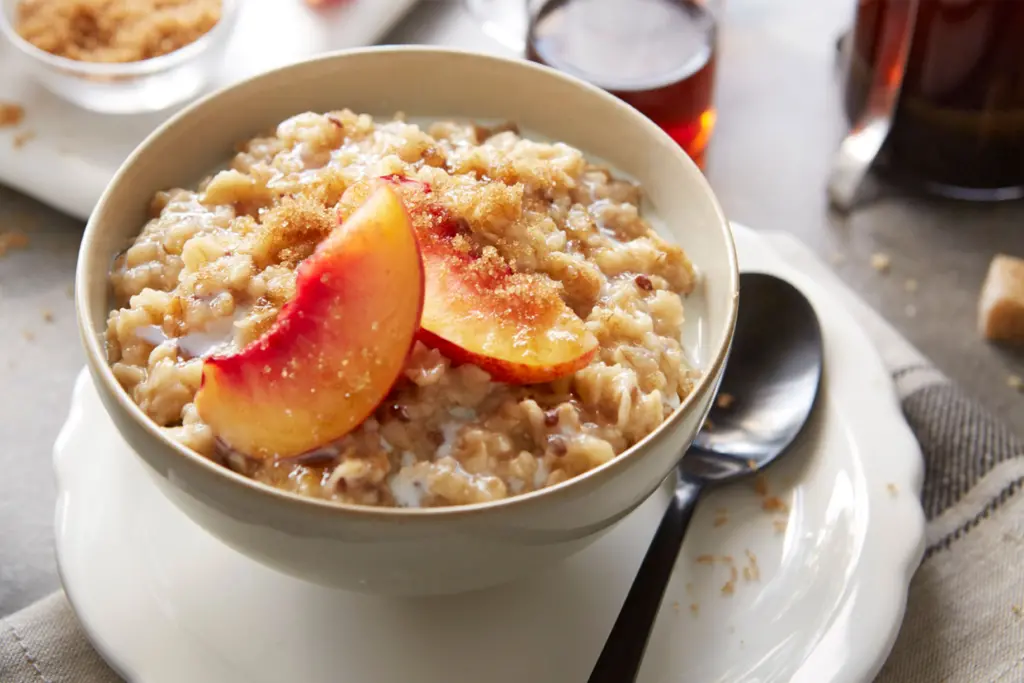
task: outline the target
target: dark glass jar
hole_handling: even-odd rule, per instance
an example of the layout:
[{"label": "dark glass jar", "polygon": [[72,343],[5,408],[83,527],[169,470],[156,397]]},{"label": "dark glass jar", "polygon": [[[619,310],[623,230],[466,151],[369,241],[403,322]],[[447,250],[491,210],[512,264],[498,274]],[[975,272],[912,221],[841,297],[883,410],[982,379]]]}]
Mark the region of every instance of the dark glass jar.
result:
[{"label": "dark glass jar", "polygon": [[[849,51],[845,104],[850,122],[857,121],[872,89],[891,87],[903,80],[890,133],[882,152],[881,168],[893,175],[947,196],[983,200],[1024,197],[1024,0],[859,0]],[[900,52],[891,42],[903,40],[902,31],[893,30],[911,12],[913,23],[905,69],[898,61]]]}]

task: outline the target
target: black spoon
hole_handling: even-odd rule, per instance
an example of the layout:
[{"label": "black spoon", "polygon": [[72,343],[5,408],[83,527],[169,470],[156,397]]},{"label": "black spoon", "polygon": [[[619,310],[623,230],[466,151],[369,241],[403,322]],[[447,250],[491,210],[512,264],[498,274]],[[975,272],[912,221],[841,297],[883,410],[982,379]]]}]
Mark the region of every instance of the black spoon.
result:
[{"label": "black spoon", "polygon": [[810,303],[794,286],[774,276],[747,272],[740,277],[740,305],[730,359],[722,379],[719,398],[709,415],[713,427],[701,430],[677,467],[678,481],[673,496],[592,673],[587,683],[629,683],[636,679],[653,626],[696,504],[704,490],[754,473],[777,459],[796,438],[810,415],[818,393],[823,363],[822,340],[817,317]]}]

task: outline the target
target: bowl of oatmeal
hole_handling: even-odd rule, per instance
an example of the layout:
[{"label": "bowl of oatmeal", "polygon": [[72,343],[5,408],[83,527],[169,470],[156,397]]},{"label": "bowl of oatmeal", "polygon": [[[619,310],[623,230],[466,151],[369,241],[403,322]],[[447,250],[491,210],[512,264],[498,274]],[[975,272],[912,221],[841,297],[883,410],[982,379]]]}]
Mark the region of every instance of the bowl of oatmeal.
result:
[{"label": "bowl of oatmeal", "polygon": [[235,20],[237,0],[0,0],[0,28],[35,78],[51,92],[83,108],[103,113],[126,114],[164,110],[195,96],[207,84],[209,76],[222,57]]},{"label": "bowl of oatmeal", "polygon": [[84,236],[77,276],[77,308],[89,366],[111,418],[169,498],[187,515],[227,544],[272,567],[315,582],[368,592],[410,595],[466,591],[513,579],[583,549],[650,495],[673,467],[706,415],[729,349],[738,298],[738,271],[730,229],[705,179],[683,151],[642,115],[613,97],[569,76],[524,62],[437,48],[389,47],[338,53],[269,72],[196,102],[156,131],[121,168],[92,215]]}]

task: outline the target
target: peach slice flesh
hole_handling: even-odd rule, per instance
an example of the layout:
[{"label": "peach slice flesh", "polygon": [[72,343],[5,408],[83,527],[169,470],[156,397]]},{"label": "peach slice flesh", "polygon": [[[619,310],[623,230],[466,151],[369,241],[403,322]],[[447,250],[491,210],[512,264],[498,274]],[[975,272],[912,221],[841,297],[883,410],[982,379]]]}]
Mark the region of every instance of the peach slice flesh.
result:
[{"label": "peach slice flesh", "polygon": [[342,437],[365,420],[389,392],[403,368],[418,328],[423,304],[424,278],[421,258],[409,216],[396,193],[385,185],[375,190],[355,212],[319,244],[315,252],[298,267],[294,298],[282,308],[274,325],[262,336],[236,354],[209,358],[204,364],[202,385],[195,400],[199,415],[229,447],[255,458],[277,458],[295,456]]},{"label": "peach slice flesh", "polygon": [[514,272],[493,247],[475,248],[468,238],[468,229],[432,198],[429,186],[416,181],[392,176],[387,178],[403,196],[411,215],[423,258],[426,279],[424,306],[419,339],[458,363],[473,363],[489,373],[495,381],[517,384],[543,383],[573,373],[589,363],[597,351],[598,343],[582,321],[562,300],[557,285],[546,276]]}]

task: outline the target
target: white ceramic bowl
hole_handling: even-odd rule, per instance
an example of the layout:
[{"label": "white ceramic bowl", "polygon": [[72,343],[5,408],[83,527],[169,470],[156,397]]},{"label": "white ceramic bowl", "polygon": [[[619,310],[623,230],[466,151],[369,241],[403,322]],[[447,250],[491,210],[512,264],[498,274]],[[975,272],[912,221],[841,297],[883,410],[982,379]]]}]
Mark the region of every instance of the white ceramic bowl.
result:
[{"label": "white ceramic bowl", "polygon": [[[93,212],[83,239],[76,281],[76,299],[83,344],[101,398],[123,436],[145,463],[163,492],[189,517],[230,546],[270,566],[314,582],[367,592],[408,595],[462,592],[510,580],[560,560],[588,545],[647,498],[668,474],[706,416],[725,362],[738,308],[738,273],[735,249],[728,224],[703,175],[678,146],[649,120],[612,96],[571,77],[527,62],[428,47],[387,47],[337,53],[269,72],[204,98],[175,116],[147,139],[122,166]],[[107,276],[113,258],[143,227],[151,195],[162,188],[193,185],[206,173],[229,160],[234,144],[304,110],[325,111],[345,107],[386,117],[400,110],[410,116],[516,121],[526,134],[565,141],[640,181],[646,193],[646,212],[666,235],[684,246],[704,277],[697,291],[688,298],[685,340],[705,375],[679,409],[648,437],[612,461],[568,482],[511,499],[462,507],[416,509],[345,506],[271,489],[226,469],[168,439],[119,386],[105,360],[103,333],[111,304]]]}]

